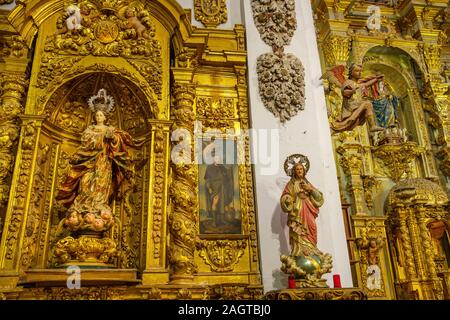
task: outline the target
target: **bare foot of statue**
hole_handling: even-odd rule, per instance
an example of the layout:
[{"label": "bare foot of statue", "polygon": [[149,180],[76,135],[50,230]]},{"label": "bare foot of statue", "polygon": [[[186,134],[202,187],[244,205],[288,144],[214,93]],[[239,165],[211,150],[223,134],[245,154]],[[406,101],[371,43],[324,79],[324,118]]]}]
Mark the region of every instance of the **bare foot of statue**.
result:
[{"label": "bare foot of statue", "polygon": [[372,132],[382,131],[385,129],[382,127],[374,126],[370,128],[371,133]]}]

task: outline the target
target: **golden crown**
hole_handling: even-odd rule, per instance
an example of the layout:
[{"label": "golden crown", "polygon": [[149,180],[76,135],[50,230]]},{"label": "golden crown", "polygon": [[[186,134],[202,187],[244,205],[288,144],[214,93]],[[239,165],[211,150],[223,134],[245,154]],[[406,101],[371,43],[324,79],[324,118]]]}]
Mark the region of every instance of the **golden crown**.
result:
[{"label": "golden crown", "polygon": [[106,90],[104,89],[100,89],[97,95],[95,95],[90,98],[89,97],[88,103],[90,110],[94,113],[98,111],[102,111],[106,114],[110,113],[112,110],[114,105],[114,101],[113,97],[106,94]]}]

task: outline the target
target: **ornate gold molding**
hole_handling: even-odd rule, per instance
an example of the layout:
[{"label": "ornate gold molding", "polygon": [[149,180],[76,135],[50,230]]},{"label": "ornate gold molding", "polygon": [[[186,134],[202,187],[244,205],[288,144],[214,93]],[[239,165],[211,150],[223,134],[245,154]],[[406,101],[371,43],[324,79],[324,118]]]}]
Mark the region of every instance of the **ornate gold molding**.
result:
[{"label": "ornate gold molding", "polygon": [[330,34],[324,41],[322,45],[324,56],[328,66],[335,66],[341,64],[346,64],[349,58],[351,43],[351,39],[349,36],[345,36],[334,34]]},{"label": "ornate gold molding", "polygon": [[364,291],[356,289],[308,289],[287,289],[275,291],[270,291],[265,294],[265,299],[268,300],[367,300],[367,295]]},{"label": "ornate gold molding", "polygon": [[213,129],[220,129],[233,128],[234,122],[236,118],[235,113],[234,99],[230,98],[220,97],[197,97],[197,103],[196,101],[197,111],[197,116],[202,122],[202,126]]},{"label": "ornate gold molding", "polygon": [[438,278],[435,256],[432,250],[432,241],[430,236],[429,223],[439,221],[448,221],[449,217],[446,207],[448,206],[448,195],[440,186],[426,179],[408,179],[400,182],[393,188],[387,198],[388,220],[390,243],[396,256],[394,260],[394,266],[397,270],[397,282],[402,285],[407,292],[411,293],[417,289],[417,299],[443,299],[445,290],[442,286],[442,281]]},{"label": "ornate gold molding", "polygon": [[413,160],[421,153],[421,149],[416,143],[412,142],[407,142],[402,144],[394,145],[388,144],[377,147],[374,147],[373,152],[374,156],[380,159],[388,170],[390,176],[394,182],[398,182],[404,174],[410,174],[410,165]]},{"label": "ornate gold molding", "polygon": [[221,24],[226,23],[228,18],[228,14],[227,9],[226,0],[194,0],[194,7],[195,19],[199,21],[204,24],[208,28],[214,28]]},{"label": "ornate gold molding", "polygon": [[5,58],[9,57],[14,58],[18,58],[25,57],[28,51],[28,48],[20,35],[12,35],[10,36],[6,36],[0,37],[0,57]]},{"label": "ornate gold molding", "polygon": [[242,256],[247,246],[247,240],[213,240],[197,239],[197,250],[199,250],[199,254],[206,264],[210,266],[212,271],[217,272],[231,272]]}]

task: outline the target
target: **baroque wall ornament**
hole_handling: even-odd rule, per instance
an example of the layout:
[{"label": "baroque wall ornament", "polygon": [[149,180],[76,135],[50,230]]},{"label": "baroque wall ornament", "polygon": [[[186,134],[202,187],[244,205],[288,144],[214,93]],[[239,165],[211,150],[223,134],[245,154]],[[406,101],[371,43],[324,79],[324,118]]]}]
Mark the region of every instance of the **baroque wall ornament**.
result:
[{"label": "baroque wall ornament", "polygon": [[374,156],[380,159],[388,170],[390,177],[394,182],[398,182],[404,174],[409,175],[410,173],[410,166],[414,159],[421,153],[421,149],[416,143],[412,142],[407,142],[402,144],[396,145],[386,144],[378,147],[374,147],[373,152]]},{"label": "baroque wall ornament", "polygon": [[235,116],[234,100],[232,98],[212,97],[197,97],[197,116],[201,119],[203,127],[212,128],[228,128],[233,127],[233,120]]},{"label": "baroque wall ornament", "polygon": [[240,257],[242,257],[247,246],[247,240],[207,240],[197,239],[197,248],[200,252],[199,253],[200,257],[210,266],[212,271],[217,272],[231,272],[239,261]]},{"label": "baroque wall ornament", "polygon": [[[67,12],[62,14],[57,23],[58,33],[47,37],[41,67],[38,78],[38,86],[43,89],[54,77],[60,77],[77,62],[83,57],[90,55],[97,56],[122,57],[128,60],[133,66],[148,82],[157,98],[162,100],[162,50],[160,41],[155,38],[156,32],[150,13],[140,4],[127,4],[131,1],[95,1],[83,0],[77,5],[72,5],[67,8]],[[79,27],[68,27],[68,22],[72,19],[80,19]],[[76,17],[69,16],[69,12],[78,12]]]},{"label": "baroque wall ornament", "polygon": [[219,25],[227,22],[228,15],[227,11],[226,0],[194,0],[194,7],[195,19],[203,23],[206,27],[211,28],[217,27]]},{"label": "baroque wall ornament", "polygon": [[291,0],[286,1],[272,0],[252,0],[252,8],[254,21],[263,41],[267,44],[272,47],[273,53],[267,53],[258,57],[257,64],[257,70],[260,96],[265,107],[276,117],[280,119],[281,123],[288,121],[305,107],[305,76],[303,64],[295,55],[284,53],[284,46],[289,45],[297,27],[295,5],[295,1]]},{"label": "baroque wall ornament", "polygon": [[256,27],[260,34],[263,41],[268,45],[272,47],[279,48],[289,45],[291,41],[297,26],[295,2],[294,0],[251,0],[253,16]]},{"label": "baroque wall ornament", "polygon": [[267,53],[258,57],[257,64],[257,68],[260,96],[266,108],[283,123],[289,120],[305,107],[305,75],[304,68],[300,60],[294,54],[284,54],[280,56],[273,53]]}]

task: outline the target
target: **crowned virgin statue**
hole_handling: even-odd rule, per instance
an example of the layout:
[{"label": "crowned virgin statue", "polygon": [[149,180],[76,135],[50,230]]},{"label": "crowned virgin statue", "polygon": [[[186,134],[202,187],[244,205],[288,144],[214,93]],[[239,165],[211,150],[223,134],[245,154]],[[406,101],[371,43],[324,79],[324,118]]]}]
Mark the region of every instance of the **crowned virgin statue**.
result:
[{"label": "crowned virgin statue", "polygon": [[135,165],[130,155],[129,148],[142,146],[142,143],[138,143],[126,132],[106,124],[106,116],[112,111],[114,104],[114,99],[106,94],[106,89],[101,89],[96,96],[91,97],[88,101],[88,105],[94,116],[94,124],[90,125],[83,133],[81,139],[81,145],[70,161],[71,167],[68,175],[58,191],[56,198],[57,202],[67,208],[66,214],[58,226],[59,232],[75,237],[86,235],[97,235],[99,239],[114,225],[115,221],[110,205],[116,195],[124,194],[130,183],[130,178],[134,175]]}]

